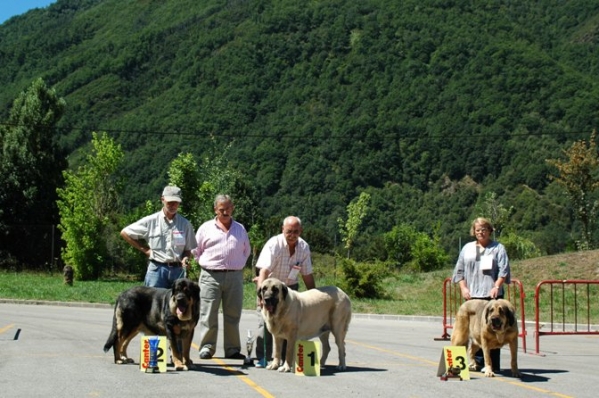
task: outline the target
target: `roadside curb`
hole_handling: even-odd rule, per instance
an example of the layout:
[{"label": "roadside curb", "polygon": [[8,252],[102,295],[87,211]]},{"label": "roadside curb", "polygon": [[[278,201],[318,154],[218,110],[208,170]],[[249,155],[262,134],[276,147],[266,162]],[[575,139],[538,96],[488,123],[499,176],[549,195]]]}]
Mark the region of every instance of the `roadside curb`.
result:
[{"label": "roadside curb", "polygon": [[[32,300],[4,299],[0,298],[0,304],[42,305],[72,307],[101,308],[113,308],[113,305],[102,303],[76,302],[51,301],[43,300]],[[399,315],[377,314],[358,314],[354,313],[351,318],[358,319],[396,321],[434,322],[441,323],[443,318],[434,316]],[[257,311],[244,309],[242,313],[258,315]]]}]

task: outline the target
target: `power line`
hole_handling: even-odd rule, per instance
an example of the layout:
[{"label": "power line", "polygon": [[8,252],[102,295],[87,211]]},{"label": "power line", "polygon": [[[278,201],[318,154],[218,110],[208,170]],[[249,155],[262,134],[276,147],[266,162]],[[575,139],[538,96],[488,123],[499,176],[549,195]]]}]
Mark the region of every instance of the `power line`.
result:
[{"label": "power line", "polygon": [[[308,136],[304,134],[293,134],[295,133],[281,134],[280,132],[272,134],[264,133],[259,134],[245,133],[236,134],[230,133],[217,133],[213,131],[207,131],[171,130],[167,131],[147,130],[111,129],[70,126],[53,127],[53,129],[60,131],[80,131],[84,130],[90,132],[105,132],[112,135],[121,134],[155,135],[158,136],[180,136],[234,138],[278,138],[301,139],[319,139],[324,140],[357,138],[353,135],[346,135],[334,134],[327,136],[314,137],[314,135]],[[500,138],[550,136],[567,135],[565,136],[586,135],[590,135],[593,129],[589,129],[589,131],[572,131],[513,133],[501,133],[473,135],[472,133],[448,133],[431,135],[425,132],[413,131],[408,133],[404,130],[388,134],[384,134],[379,137],[384,138],[400,138],[409,137],[439,139],[445,140],[459,138]],[[47,128],[49,126],[42,125],[20,124],[2,122],[0,125],[10,127]]]}]

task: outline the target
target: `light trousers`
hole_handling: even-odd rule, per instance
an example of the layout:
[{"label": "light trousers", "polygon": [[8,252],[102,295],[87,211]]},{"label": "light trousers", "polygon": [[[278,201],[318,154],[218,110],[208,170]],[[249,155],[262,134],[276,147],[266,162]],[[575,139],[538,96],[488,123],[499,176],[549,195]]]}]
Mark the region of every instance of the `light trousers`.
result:
[{"label": "light trousers", "polygon": [[227,272],[213,272],[202,270],[199,278],[200,292],[200,315],[199,326],[200,350],[208,350],[213,355],[215,354],[217,342],[219,323],[219,309],[222,302],[223,324],[223,345],[225,357],[233,355],[241,351],[239,326],[243,307],[243,271]]}]

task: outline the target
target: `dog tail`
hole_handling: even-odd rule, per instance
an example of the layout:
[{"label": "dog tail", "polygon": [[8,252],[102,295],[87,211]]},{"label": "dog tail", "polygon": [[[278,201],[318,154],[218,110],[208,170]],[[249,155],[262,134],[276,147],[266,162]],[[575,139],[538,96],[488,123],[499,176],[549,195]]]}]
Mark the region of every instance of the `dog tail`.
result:
[{"label": "dog tail", "polygon": [[113,346],[115,346],[117,338],[117,325],[116,312],[118,303],[116,304],[115,305],[115,309],[113,317],[113,322],[111,331],[103,349],[105,353],[109,351]]}]

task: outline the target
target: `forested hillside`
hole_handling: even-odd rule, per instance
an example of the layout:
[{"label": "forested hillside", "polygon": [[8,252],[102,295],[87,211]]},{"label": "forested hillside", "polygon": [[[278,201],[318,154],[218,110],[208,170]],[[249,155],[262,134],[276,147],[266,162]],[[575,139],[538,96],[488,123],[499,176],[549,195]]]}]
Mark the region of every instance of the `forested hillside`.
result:
[{"label": "forested hillside", "polygon": [[[168,164],[181,152],[191,152],[198,160],[224,152],[231,166],[243,173],[258,206],[258,217],[265,220],[293,213],[303,218],[307,234],[321,250],[339,243],[337,218],[345,218],[347,204],[364,190],[372,196],[355,256],[373,259],[381,249],[379,236],[401,223],[411,224],[419,231],[438,233],[453,262],[461,239],[467,239],[469,223],[489,193],[496,193],[497,202],[512,212],[505,227],[533,241],[543,253],[558,253],[574,246],[579,229],[565,191],[547,176],[555,171],[544,160],[560,158],[574,140],[588,139],[599,124],[599,0],[480,1],[468,0],[310,0],[59,0],[46,9],[35,10],[0,24],[0,116],[5,119],[16,96],[41,76],[67,103],[55,138],[76,168],[95,131],[106,131],[128,153],[123,172],[128,181],[123,202],[131,209],[159,196],[167,177]],[[257,219],[244,219],[248,228]]]}]

